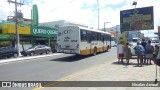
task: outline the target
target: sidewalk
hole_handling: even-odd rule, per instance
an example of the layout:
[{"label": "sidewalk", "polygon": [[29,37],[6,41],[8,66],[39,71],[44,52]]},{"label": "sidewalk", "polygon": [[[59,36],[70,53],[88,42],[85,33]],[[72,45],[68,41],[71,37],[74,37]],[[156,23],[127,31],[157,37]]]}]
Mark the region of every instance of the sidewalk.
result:
[{"label": "sidewalk", "polygon": [[75,80],[79,81],[78,80],[86,81],[86,80],[88,81],[93,80],[94,82],[94,80],[98,81],[96,80],[103,81],[154,81],[155,79],[156,67],[153,63],[152,61],[152,65],[143,65],[142,67],[138,66],[137,67],[137,63],[135,59],[133,60],[129,60],[131,61],[129,65],[116,63],[118,62],[116,61],[109,64],[105,63],[107,64],[102,65],[102,67],[99,67],[99,68],[95,70],[85,74],[80,77],[75,79]]},{"label": "sidewalk", "polygon": [[[88,69],[86,70],[81,71],[77,73],[75,73],[60,80],[58,81],[141,81],[153,81],[155,80],[156,70],[156,66],[152,61],[152,65],[143,65],[142,67],[138,66],[137,65],[137,60],[133,59],[135,60],[130,60],[130,65],[122,64],[117,63],[117,61],[112,62],[108,63],[108,62],[101,65],[96,66]],[[46,88],[36,89],[39,90],[74,90],[120,90],[118,89],[123,90],[160,90],[160,87],[76,87],[72,86],[74,87],[62,87]],[[159,70],[160,68],[160,67],[157,67],[158,72],[158,76],[157,77],[160,82],[160,74]],[[160,86],[160,83],[159,84],[158,86]]]}]

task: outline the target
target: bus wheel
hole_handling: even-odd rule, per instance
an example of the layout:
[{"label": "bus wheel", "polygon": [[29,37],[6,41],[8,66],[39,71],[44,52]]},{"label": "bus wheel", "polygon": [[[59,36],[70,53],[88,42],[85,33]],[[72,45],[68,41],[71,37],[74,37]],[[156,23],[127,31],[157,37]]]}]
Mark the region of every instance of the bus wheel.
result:
[{"label": "bus wheel", "polygon": [[107,46],[107,50],[105,51],[108,51],[109,50],[109,46]]},{"label": "bus wheel", "polygon": [[93,55],[95,56],[97,53],[97,49],[95,47],[94,50]]}]

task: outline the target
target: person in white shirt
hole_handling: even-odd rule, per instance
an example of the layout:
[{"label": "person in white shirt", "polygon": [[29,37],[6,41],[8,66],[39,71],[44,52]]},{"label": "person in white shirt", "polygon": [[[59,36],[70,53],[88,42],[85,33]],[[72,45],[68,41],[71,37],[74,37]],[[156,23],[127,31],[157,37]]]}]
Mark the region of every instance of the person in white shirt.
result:
[{"label": "person in white shirt", "polygon": [[124,51],[124,46],[121,41],[120,45],[119,43],[117,47],[118,58],[118,62],[120,62],[120,60],[123,64]]}]

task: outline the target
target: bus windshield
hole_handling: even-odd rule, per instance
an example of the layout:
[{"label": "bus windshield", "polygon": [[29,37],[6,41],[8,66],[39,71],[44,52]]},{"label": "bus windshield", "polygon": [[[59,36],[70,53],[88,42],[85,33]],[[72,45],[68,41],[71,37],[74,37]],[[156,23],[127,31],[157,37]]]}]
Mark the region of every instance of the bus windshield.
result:
[{"label": "bus windshield", "polygon": [[137,39],[133,39],[132,42],[137,42],[138,40]]}]

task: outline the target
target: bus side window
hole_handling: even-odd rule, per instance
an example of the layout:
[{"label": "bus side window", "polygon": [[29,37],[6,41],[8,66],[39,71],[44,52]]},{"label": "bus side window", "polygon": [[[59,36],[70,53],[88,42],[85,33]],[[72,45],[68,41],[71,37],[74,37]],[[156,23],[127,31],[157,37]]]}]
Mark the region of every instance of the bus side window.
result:
[{"label": "bus side window", "polygon": [[81,41],[87,41],[87,34],[86,30],[81,30],[83,29],[80,30],[81,34]]},{"label": "bus side window", "polygon": [[87,31],[87,42],[90,43],[91,43],[92,39],[91,41],[91,31]]},{"label": "bus side window", "polygon": [[92,32],[91,36],[92,34],[92,39],[93,41],[97,41],[97,32]]},{"label": "bus side window", "polygon": [[101,34],[101,41],[104,42],[104,34]]},{"label": "bus side window", "polygon": [[91,31],[91,41],[94,41],[94,33],[95,32]]},{"label": "bus side window", "polygon": [[109,41],[110,41],[110,35],[106,35],[106,39],[104,40]]},{"label": "bus side window", "polygon": [[99,33],[97,33],[97,40],[100,41],[101,39],[101,34]]}]

